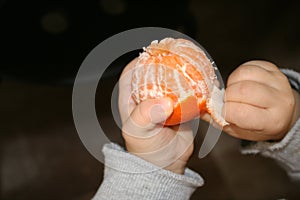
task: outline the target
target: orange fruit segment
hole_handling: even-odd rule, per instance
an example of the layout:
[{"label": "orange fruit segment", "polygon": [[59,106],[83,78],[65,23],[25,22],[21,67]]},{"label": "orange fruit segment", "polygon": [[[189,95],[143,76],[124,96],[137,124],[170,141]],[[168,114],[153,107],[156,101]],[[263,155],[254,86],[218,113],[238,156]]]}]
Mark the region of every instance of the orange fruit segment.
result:
[{"label": "orange fruit segment", "polygon": [[[215,74],[213,65],[202,49],[190,41],[182,39],[165,38],[159,42],[154,40],[140,55],[133,70],[131,86],[132,86],[132,96],[137,104],[147,99],[153,98],[170,97],[174,102],[174,109],[172,114],[164,123],[164,125],[174,125],[186,122],[200,116],[203,113],[209,113],[216,122],[222,126],[226,125],[224,118],[220,114],[223,102],[221,90],[215,86],[217,79]],[[218,99],[214,99],[211,94],[217,93],[212,91],[217,88]],[[217,111],[213,110],[215,106],[219,109]]]}]

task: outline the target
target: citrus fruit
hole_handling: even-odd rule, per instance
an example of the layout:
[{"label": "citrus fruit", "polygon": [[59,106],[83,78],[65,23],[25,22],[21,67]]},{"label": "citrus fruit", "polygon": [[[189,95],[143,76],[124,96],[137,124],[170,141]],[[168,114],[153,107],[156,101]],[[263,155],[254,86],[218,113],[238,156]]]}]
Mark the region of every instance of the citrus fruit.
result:
[{"label": "citrus fruit", "polygon": [[165,38],[159,42],[154,40],[140,55],[133,70],[132,83],[131,81],[132,91],[132,96],[137,104],[147,99],[153,98],[170,97],[174,102],[174,109],[172,114],[164,123],[164,125],[176,125],[193,119],[205,113],[209,113],[214,120],[221,126],[227,125],[221,114],[224,91],[223,89],[218,88],[218,82],[212,62],[201,48],[189,40],[183,39]]}]

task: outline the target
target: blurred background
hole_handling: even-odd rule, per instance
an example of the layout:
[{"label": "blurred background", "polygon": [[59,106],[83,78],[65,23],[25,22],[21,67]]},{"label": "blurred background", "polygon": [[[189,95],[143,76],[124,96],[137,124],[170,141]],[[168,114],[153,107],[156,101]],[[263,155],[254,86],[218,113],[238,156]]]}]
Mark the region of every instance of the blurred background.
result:
[{"label": "blurred background", "polygon": [[[0,199],[91,199],[102,181],[103,165],[91,156],[83,146],[78,136],[73,122],[71,105],[73,81],[82,62],[91,50],[105,39],[117,33],[133,28],[149,26],[170,28],[184,33],[195,39],[210,53],[217,65],[225,81],[230,73],[240,64],[251,59],[262,59],[271,61],[281,67],[294,69],[300,71],[300,2],[288,0],[284,1],[261,1],[257,0],[247,1],[228,1],[214,0],[210,1],[184,0],[139,1],[129,0],[89,0],[83,1],[51,0],[0,0],[0,157]],[[290,181],[284,171],[272,160],[256,156],[243,156],[239,153],[240,141],[223,134],[211,154],[200,160],[196,155],[201,144],[202,132],[207,128],[207,124],[201,122],[196,142],[196,150],[188,166],[198,172],[205,178],[206,184],[195,192],[191,199],[300,199],[299,183]],[[106,71],[99,84],[96,99],[96,107],[100,123],[113,141],[123,144],[119,129],[115,125],[110,112],[110,100],[111,92],[124,65],[139,53],[132,52],[119,58]]]}]

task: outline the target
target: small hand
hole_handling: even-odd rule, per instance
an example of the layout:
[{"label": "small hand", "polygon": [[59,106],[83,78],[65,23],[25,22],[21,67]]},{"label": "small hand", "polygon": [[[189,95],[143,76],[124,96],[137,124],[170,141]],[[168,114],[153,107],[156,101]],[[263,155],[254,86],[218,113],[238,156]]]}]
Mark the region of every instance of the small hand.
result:
[{"label": "small hand", "polygon": [[225,94],[225,104],[224,106],[225,118],[230,124],[229,126],[225,126],[223,130],[229,134],[238,138],[256,141],[271,140],[279,140],[283,138],[293,125],[299,116],[299,110],[298,103],[299,94],[293,91],[286,76],[272,63],[264,61],[251,61],[243,64],[236,69],[229,77]]},{"label": "small hand", "polygon": [[177,173],[183,174],[187,162],[193,151],[193,133],[189,123],[179,125],[181,126],[166,127],[161,124],[168,118],[173,111],[173,103],[170,98],[152,99],[147,100],[137,105],[131,97],[131,88],[132,70],[136,61],[136,59],[126,66],[122,73],[119,83],[119,107],[122,123],[122,135],[125,141],[127,151],[140,157],[156,165]]}]

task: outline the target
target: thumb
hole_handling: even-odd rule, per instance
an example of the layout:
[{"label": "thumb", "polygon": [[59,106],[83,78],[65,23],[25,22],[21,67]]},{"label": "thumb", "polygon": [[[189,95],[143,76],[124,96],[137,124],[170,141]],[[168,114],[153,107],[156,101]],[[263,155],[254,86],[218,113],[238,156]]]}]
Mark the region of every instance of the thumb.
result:
[{"label": "thumb", "polygon": [[[140,111],[143,112],[143,108],[145,108],[144,112],[149,114],[147,115],[150,116],[151,123],[154,125],[156,124],[165,122],[166,119],[170,116],[173,111],[173,101],[169,98],[164,98],[156,100],[147,102],[146,103],[139,108],[141,108]],[[144,105],[147,104],[149,103],[149,106],[148,105]],[[150,112],[149,110],[149,107],[151,107],[150,108]]]},{"label": "thumb", "polygon": [[133,111],[130,116],[125,122],[123,126],[123,132],[130,133],[134,135],[139,134],[145,133],[145,131],[152,130],[158,124],[163,122],[170,116],[173,111],[173,102],[170,98],[166,97],[167,98],[155,99],[151,99],[144,101],[137,105]]},{"label": "thumb", "polygon": [[143,127],[145,127],[151,125],[156,125],[156,124],[164,122],[170,115],[173,111],[173,103],[171,99],[166,97],[167,98],[155,99],[150,99],[142,102],[135,108],[130,117],[131,117],[134,122]]}]

